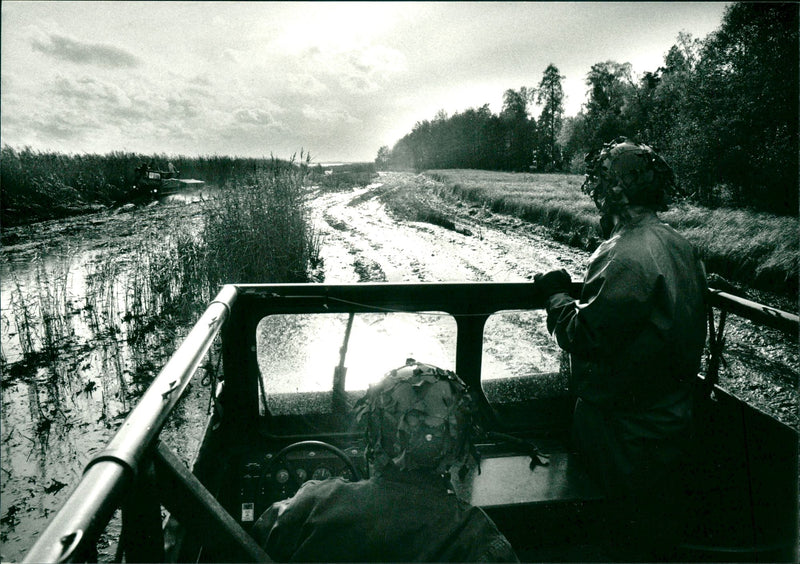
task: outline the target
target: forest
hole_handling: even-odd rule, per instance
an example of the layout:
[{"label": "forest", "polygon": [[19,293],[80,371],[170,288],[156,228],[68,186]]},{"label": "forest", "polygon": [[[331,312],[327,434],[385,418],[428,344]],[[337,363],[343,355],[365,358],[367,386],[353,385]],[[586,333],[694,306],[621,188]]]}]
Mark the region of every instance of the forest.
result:
[{"label": "forest", "polygon": [[672,166],[684,195],[693,202],[710,207],[746,208],[783,215],[798,216],[798,47],[798,4],[737,2],[727,7],[720,27],[702,40],[681,32],[657,69],[635,74],[630,64],[604,60],[593,65],[586,76],[587,98],[576,116],[564,116],[562,77],[555,63],[548,64],[537,86],[505,90],[501,112],[494,115],[487,104],[450,115],[441,109],[432,120],[420,121],[392,147],[381,146],[376,157],[377,168],[416,170],[458,168],[528,172],[559,172],[582,173],[585,153],[621,135],[654,147]]}]

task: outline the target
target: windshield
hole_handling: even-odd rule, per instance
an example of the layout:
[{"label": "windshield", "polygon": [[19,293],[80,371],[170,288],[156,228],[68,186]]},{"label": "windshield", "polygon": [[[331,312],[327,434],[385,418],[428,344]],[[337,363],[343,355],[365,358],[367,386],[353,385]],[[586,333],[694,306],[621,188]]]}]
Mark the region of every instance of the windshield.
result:
[{"label": "windshield", "polygon": [[[260,409],[262,416],[268,409],[271,414],[312,412],[329,410],[336,372],[344,378],[343,391],[354,399],[391,369],[404,365],[409,358],[450,370],[455,370],[457,327],[455,318],[443,312],[426,312],[414,313],[388,312],[384,313],[357,313],[272,315],[262,319],[257,328],[257,354],[261,380]],[[560,356],[557,346],[546,333],[542,311],[507,311],[492,315],[485,324],[482,358],[482,379],[485,394],[491,403],[505,401],[510,394],[526,390],[538,396],[563,393],[566,384],[558,377]]]}]

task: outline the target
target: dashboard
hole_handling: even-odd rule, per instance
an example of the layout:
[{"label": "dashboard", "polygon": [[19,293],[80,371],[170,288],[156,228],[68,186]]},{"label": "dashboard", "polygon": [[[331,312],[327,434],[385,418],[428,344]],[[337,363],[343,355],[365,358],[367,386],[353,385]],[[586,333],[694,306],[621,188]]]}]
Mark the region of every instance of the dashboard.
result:
[{"label": "dashboard", "polygon": [[[453,487],[461,499],[487,510],[506,512],[531,511],[533,507],[556,503],[560,505],[578,506],[587,502],[595,502],[603,497],[598,485],[592,481],[573,453],[556,438],[536,440],[547,454],[543,464],[533,464],[531,454],[520,454],[516,445],[489,443],[478,445],[481,456],[481,467],[474,467],[461,479],[453,481]],[[302,441],[285,446],[267,447],[259,452],[253,451],[243,454],[239,460],[239,481],[232,513],[243,527],[248,528],[275,502],[292,497],[306,481],[339,478],[351,481],[369,476],[365,455],[365,440],[350,439],[335,446],[319,441]]]},{"label": "dashboard", "polygon": [[[309,444],[295,443],[288,449],[270,449],[257,453],[245,455],[239,463],[239,477],[238,505],[240,509],[234,515],[244,527],[251,524],[274,502],[292,497],[302,484],[310,480],[323,480],[334,477],[340,477],[351,482],[356,479],[352,467],[356,469],[361,477],[368,476],[365,454],[365,445],[363,441],[354,441],[340,447],[340,454],[308,440]],[[345,457],[351,465],[346,462]]]}]

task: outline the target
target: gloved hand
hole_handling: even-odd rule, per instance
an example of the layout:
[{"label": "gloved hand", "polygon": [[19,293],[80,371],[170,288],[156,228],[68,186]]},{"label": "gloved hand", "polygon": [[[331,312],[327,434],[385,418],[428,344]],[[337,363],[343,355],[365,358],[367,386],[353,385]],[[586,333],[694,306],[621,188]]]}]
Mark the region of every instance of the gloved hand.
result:
[{"label": "gloved hand", "polygon": [[545,274],[541,273],[535,275],[534,278],[535,287],[541,296],[549,297],[557,293],[569,293],[571,283],[571,279],[567,271],[563,269],[551,271]]}]

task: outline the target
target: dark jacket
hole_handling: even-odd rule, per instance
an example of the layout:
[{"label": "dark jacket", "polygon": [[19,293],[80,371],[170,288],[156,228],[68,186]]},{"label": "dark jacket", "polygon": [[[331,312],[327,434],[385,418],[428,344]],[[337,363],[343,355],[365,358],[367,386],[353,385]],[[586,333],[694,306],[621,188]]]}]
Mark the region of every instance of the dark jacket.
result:
[{"label": "dark jacket", "polygon": [[339,478],[306,482],[293,498],[273,504],[254,525],[253,536],[276,561],[364,562],[377,561],[409,562],[478,561],[518,561],[509,543],[483,511],[460,500],[448,489],[446,483],[413,471],[394,472],[352,483]]},{"label": "dark jacket", "polygon": [[680,443],[687,435],[692,417],[692,383],[698,371],[706,335],[705,305],[706,283],[703,265],[691,244],[647,208],[633,208],[631,220],[621,223],[593,255],[586,275],[580,300],[576,302],[565,294],[556,294],[548,300],[548,327],[561,347],[570,353],[572,373],[571,387],[579,398],[574,421],[584,443],[611,441],[610,464],[624,474],[636,474],[643,467],[668,463],[679,455]]}]

